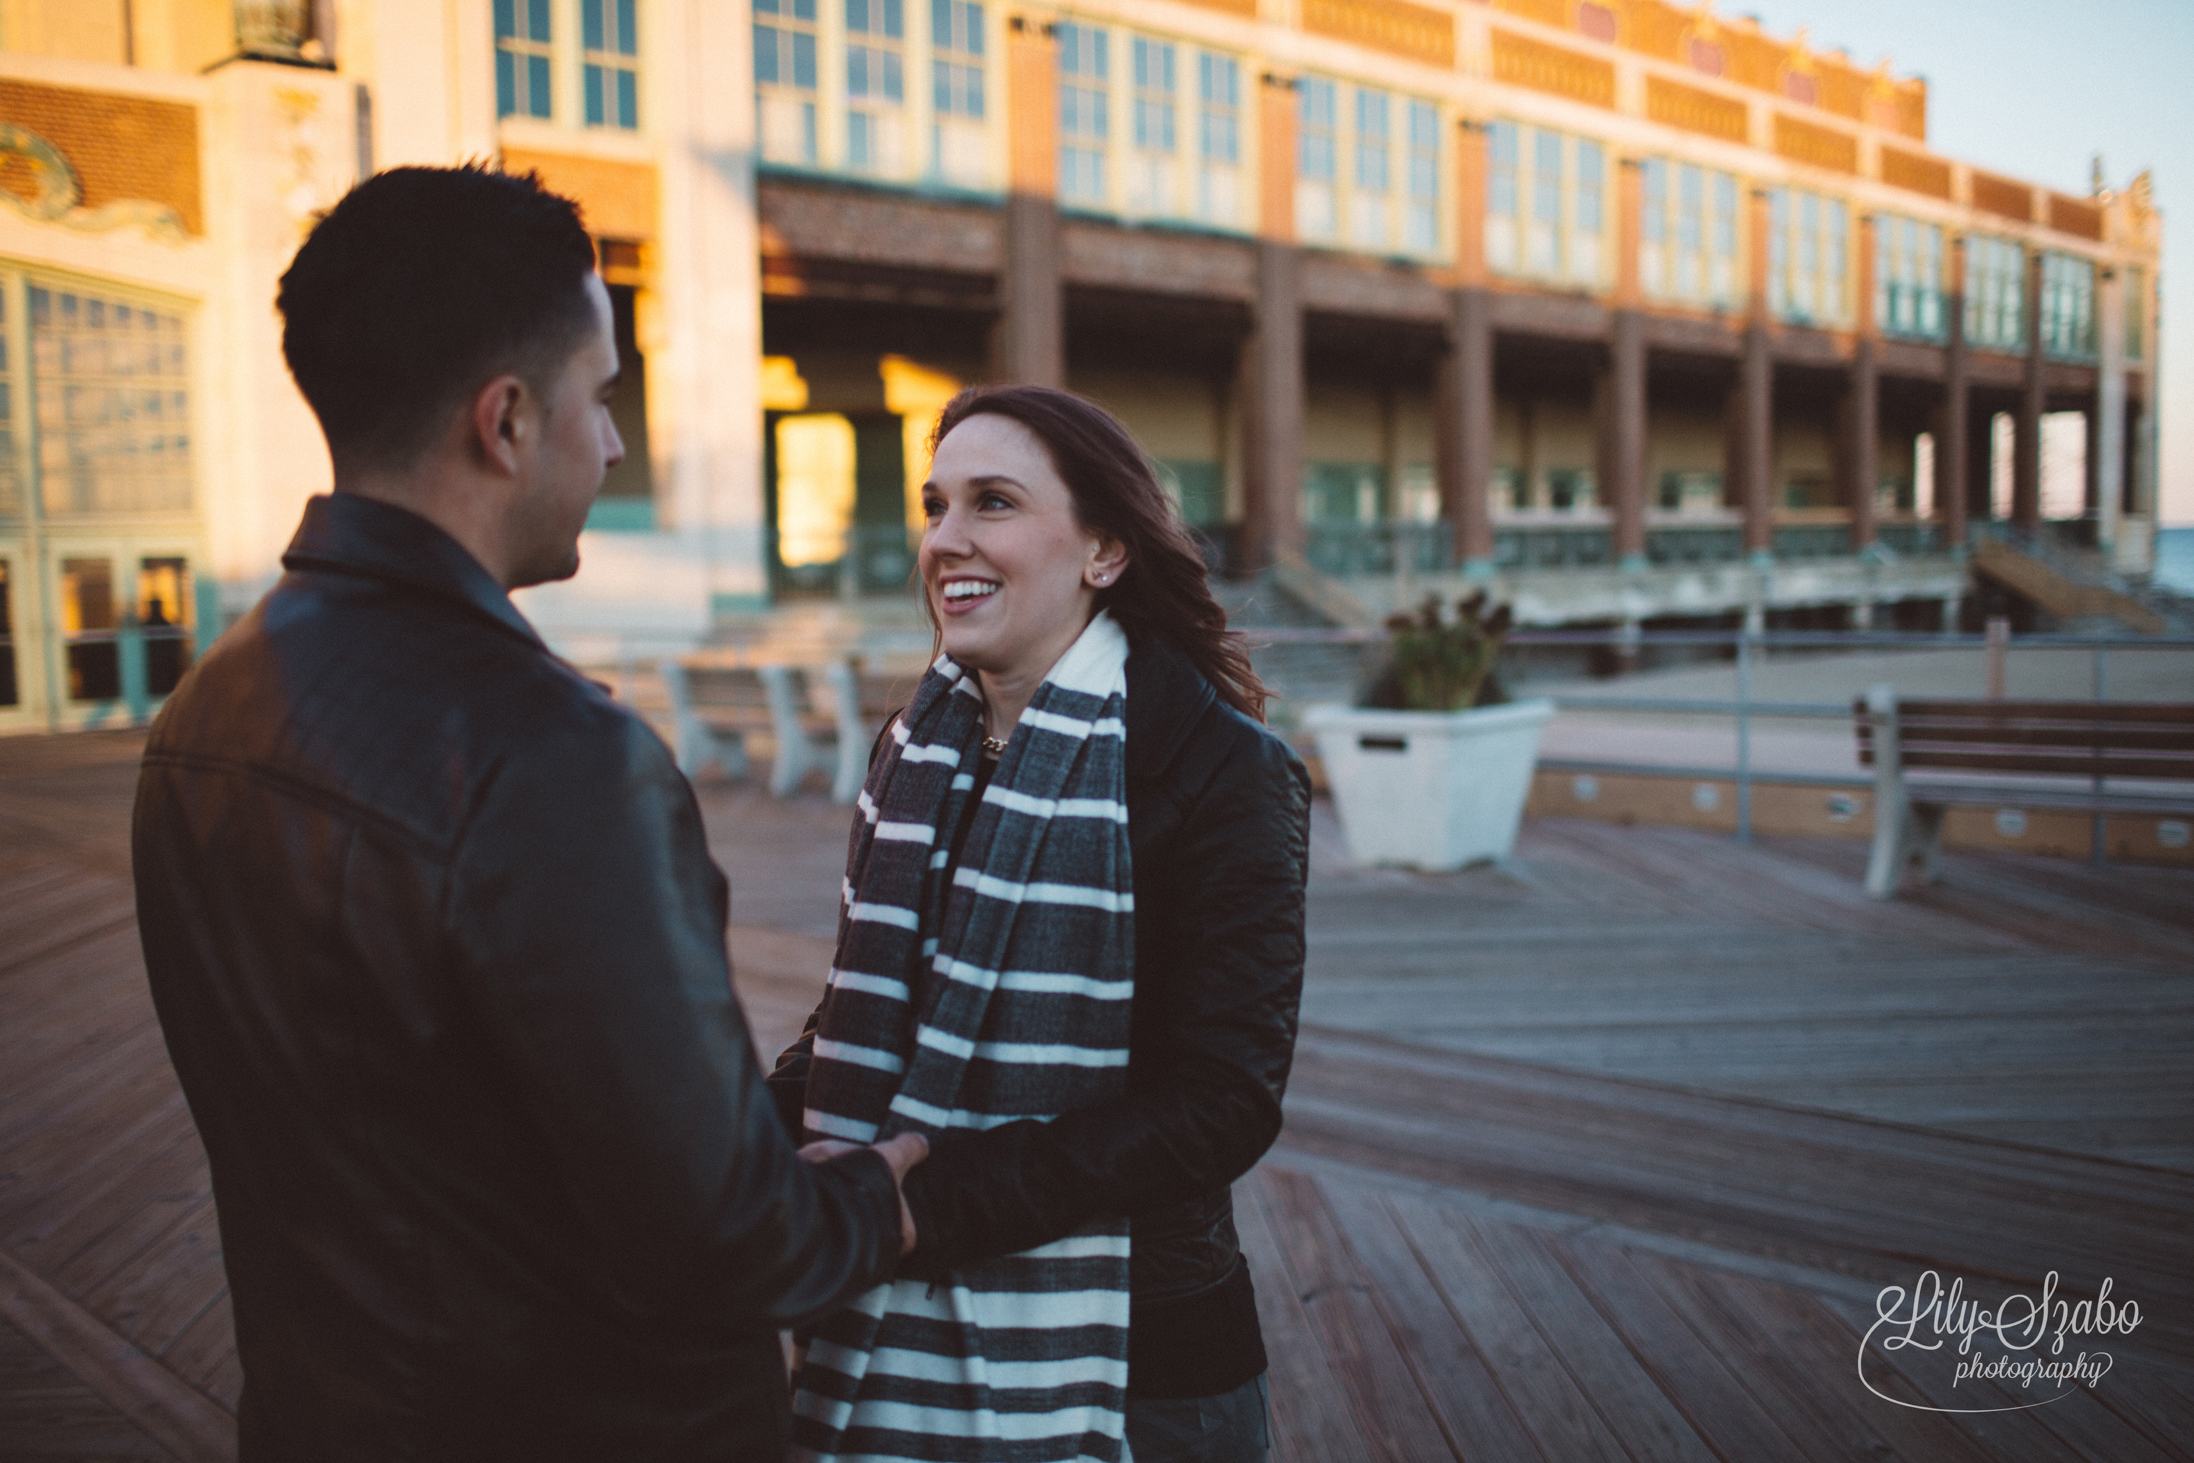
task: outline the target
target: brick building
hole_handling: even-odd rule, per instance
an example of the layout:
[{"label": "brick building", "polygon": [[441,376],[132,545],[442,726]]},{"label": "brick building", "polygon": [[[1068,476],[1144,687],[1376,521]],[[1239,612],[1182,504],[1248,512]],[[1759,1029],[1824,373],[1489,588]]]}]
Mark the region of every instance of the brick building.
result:
[{"label": "brick building", "polygon": [[1061,383],[1108,402],[1142,437],[1225,573],[1303,560],[1374,609],[1437,582],[1491,581],[1537,622],[1955,605],[1967,585],[1963,547],[1985,522],[2058,537],[2139,573],[2154,525],[2157,217],[2144,179],[2074,198],[1931,153],[1925,85],[1664,0],[382,0],[0,0],[0,730],[114,720],[157,700],[199,637],[262,590],[303,498],[326,485],[325,454],[279,362],[273,283],[313,213],[372,167],[495,155],[580,198],[599,243],[629,370],[618,409],[632,452],[599,504],[579,581],[528,594],[528,610],[564,640],[689,641],[820,596],[859,608],[903,597],[922,435],[952,389],[985,378]]}]

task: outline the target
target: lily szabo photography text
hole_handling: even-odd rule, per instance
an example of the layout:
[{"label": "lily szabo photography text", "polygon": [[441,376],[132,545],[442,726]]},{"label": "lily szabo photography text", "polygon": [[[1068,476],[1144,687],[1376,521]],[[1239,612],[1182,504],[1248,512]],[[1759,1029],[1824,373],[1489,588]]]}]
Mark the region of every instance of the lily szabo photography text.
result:
[{"label": "lily szabo photography text", "polygon": [[2194,6],[1992,0],[1988,38],[1941,6],[1761,0],[1761,17],[1691,0],[751,0],[0,0],[0,1458],[1003,1463],[1435,1463],[1459,1459],[2169,1463],[2194,1442],[2194,361],[2165,287],[2194,273],[2168,204],[2194,172],[2194,133],[2174,125]]},{"label": "lily szabo photography text", "polygon": [[[1877,1319],[1864,1337],[1859,1362],[1860,1379],[1866,1380],[1868,1348],[1886,1353],[1913,1350],[1935,1353],[1951,1374],[1952,1387],[1973,1380],[1995,1382],[2027,1399],[2016,1406],[2040,1406],[2060,1399],[2068,1388],[2097,1386],[2114,1362],[2109,1351],[2085,1349],[2088,1339],[2132,1334],[2142,1322],[2137,1301],[2112,1299],[2113,1278],[2105,1277],[2091,1298],[2059,1294],[2059,1274],[2050,1271],[2036,1294],[2010,1293],[1990,1308],[1966,1294],[1963,1277],[1953,1277],[1946,1287],[1936,1271],[1928,1270],[1911,1287],[1885,1286],[1876,1298]],[[1900,1406],[1927,1406],[1881,1392],[1868,1380],[1869,1391]],[[1995,1411],[2000,1408],[1977,1406],[1966,1409],[1931,1408],[1927,1410]]]}]

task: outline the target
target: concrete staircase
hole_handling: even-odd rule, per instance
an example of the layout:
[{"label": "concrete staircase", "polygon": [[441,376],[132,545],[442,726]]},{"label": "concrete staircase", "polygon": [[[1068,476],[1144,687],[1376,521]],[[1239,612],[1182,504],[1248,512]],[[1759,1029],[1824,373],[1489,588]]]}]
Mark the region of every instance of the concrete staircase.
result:
[{"label": "concrete staircase", "polygon": [[2166,590],[2126,579],[2113,571],[2099,554],[2033,534],[1994,526],[1974,536],[1971,557],[1973,571],[2024,597],[2057,618],[2069,622],[2107,617],[2140,634],[2157,634],[2194,629],[2194,602]]},{"label": "concrete staircase", "polygon": [[1377,647],[1359,643],[1260,643],[1260,631],[1278,628],[1327,628],[1360,626],[1369,619],[1359,604],[1353,608],[1334,596],[1347,593],[1337,582],[1303,566],[1297,574],[1275,569],[1248,581],[1213,580],[1210,587],[1228,615],[1229,627],[1245,632],[1256,671],[1276,695],[1267,715],[1277,727],[1292,728],[1304,707],[1324,702],[1349,702],[1368,672]]}]

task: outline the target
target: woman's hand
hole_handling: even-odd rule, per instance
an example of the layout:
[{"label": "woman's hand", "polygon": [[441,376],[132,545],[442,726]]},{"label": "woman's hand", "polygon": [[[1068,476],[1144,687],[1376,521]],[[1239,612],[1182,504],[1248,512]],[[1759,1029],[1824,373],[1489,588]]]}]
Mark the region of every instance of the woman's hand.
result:
[{"label": "woman's hand", "polygon": [[[886,1160],[899,1193],[902,1247],[902,1255],[912,1251],[918,1242],[913,1216],[904,1196],[903,1184],[906,1173],[927,1158],[929,1151],[928,1141],[919,1133],[907,1132],[870,1146]],[[860,1145],[841,1140],[824,1139],[812,1142],[797,1148],[797,1156],[810,1163],[825,1162],[841,1154],[855,1151]]]}]

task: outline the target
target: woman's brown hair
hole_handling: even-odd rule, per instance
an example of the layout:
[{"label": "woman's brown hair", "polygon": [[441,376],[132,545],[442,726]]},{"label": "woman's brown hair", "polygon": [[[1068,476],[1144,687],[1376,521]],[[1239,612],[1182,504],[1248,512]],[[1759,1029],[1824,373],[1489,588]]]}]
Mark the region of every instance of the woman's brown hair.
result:
[{"label": "woman's brown hair", "polygon": [[972,386],[950,399],[929,439],[932,452],[952,429],[972,415],[994,414],[1020,422],[1042,442],[1074,501],[1077,519],[1084,529],[1114,538],[1126,547],[1127,567],[1118,580],[1097,592],[1097,608],[1110,612],[1134,644],[1157,637],[1183,653],[1231,707],[1262,722],[1268,692],[1207,584],[1205,560],[1145,455],[1124,427],[1103,408],[1068,392],[1035,385]]}]

